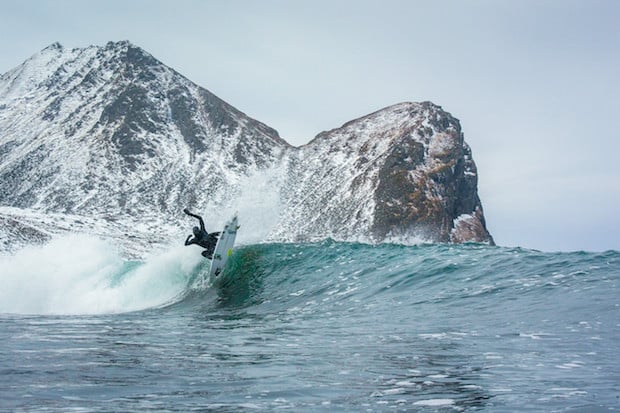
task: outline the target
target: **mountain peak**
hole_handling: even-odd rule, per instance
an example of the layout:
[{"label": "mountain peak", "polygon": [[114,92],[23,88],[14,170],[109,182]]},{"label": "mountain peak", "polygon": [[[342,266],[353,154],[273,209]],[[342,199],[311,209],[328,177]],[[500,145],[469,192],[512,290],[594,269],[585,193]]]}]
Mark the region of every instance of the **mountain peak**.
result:
[{"label": "mountain peak", "polygon": [[122,40],[120,41],[110,41],[106,44],[105,48],[112,49],[116,49],[134,47],[138,47],[128,40]]},{"label": "mountain peak", "polygon": [[113,55],[124,58],[131,59],[138,61],[143,60],[142,64],[143,63],[147,63],[150,65],[156,64],[164,65],[150,54],[143,49],[127,40],[122,40],[124,41],[110,42],[107,43],[103,50],[113,52]]},{"label": "mountain peak", "polygon": [[[193,83],[128,41],[109,42],[105,47],[91,47],[69,50],[51,46],[33,57],[0,83],[0,129],[4,132],[0,139],[0,175],[6,185],[18,185],[22,190],[2,192],[0,202],[20,206],[44,205],[44,209],[65,212],[118,210],[123,205],[131,205],[123,190],[137,182],[148,182],[164,172],[171,177],[182,173],[185,182],[203,180],[209,170],[195,171],[198,165],[242,171],[271,163],[286,144],[273,129],[249,117],[206,90]],[[208,194],[192,195],[190,185],[177,195],[183,199],[205,199]],[[103,203],[95,201],[100,190],[116,196]],[[179,166],[169,169],[169,159],[178,159]],[[74,162],[62,162],[69,157]],[[23,104],[31,108],[25,112]],[[146,170],[148,177],[141,176]]]},{"label": "mountain peak", "polygon": [[54,50],[61,51],[65,48],[59,42],[55,42],[43,49],[44,51],[47,50]]}]

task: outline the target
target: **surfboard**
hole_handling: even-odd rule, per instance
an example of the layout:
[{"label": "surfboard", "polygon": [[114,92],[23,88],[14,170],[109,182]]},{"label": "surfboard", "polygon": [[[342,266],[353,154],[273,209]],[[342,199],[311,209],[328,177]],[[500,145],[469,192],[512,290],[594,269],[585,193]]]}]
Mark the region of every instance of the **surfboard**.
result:
[{"label": "surfboard", "polygon": [[223,230],[220,235],[214,251],[209,273],[209,281],[212,283],[223,270],[228,259],[232,255],[234,243],[239,226],[236,214],[230,221],[226,223]]}]

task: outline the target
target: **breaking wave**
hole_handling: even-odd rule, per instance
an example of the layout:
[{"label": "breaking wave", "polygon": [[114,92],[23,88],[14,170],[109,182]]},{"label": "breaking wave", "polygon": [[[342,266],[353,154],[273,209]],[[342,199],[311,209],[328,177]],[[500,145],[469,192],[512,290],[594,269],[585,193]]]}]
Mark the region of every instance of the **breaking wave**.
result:
[{"label": "breaking wave", "polygon": [[425,306],[460,305],[491,309],[498,300],[506,301],[503,305],[508,306],[519,297],[540,294],[542,303],[568,282],[573,289],[586,288],[593,278],[604,281],[608,277],[618,277],[619,253],[611,251],[604,253],[544,253],[525,249],[493,247],[478,244],[405,246],[392,244],[370,245],[329,241],[307,244],[255,244],[237,248],[224,272],[206,298],[203,280],[209,265],[193,247],[173,246],[153,254],[142,261],[127,261],[111,242],[84,235],[72,235],[55,239],[44,246],[29,246],[11,255],[0,256],[0,313],[33,314],[104,314],[129,312],[160,307],[210,306],[205,311],[224,306],[255,306],[258,311],[321,313],[350,307],[350,311],[365,311],[386,301],[404,302],[422,312]]},{"label": "breaking wave", "polygon": [[126,261],[112,243],[94,237],[82,235],[71,235],[55,239],[42,246],[29,246],[11,255],[0,256],[0,281],[3,287],[0,291],[0,313],[39,314],[102,314],[134,311],[164,305],[182,296],[205,262],[201,256],[188,248],[174,247],[149,257],[144,261]]}]

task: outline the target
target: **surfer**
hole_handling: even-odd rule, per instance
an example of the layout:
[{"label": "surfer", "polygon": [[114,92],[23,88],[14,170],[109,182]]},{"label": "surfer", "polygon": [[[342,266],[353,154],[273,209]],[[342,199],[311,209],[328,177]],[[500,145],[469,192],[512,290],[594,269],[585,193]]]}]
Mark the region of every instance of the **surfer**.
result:
[{"label": "surfer", "polygon": [[187,208],[182,211],[186,214],[199,220],[200,227],[193,227],[193,239],[191,233],[187,238],[185,242],[185,246],[196,244],[206,249],[201,253],[205,258],[212,259],[212,257],[220,232],[208,233],[205,228],[204,222],[201,216],[191,213]]}]

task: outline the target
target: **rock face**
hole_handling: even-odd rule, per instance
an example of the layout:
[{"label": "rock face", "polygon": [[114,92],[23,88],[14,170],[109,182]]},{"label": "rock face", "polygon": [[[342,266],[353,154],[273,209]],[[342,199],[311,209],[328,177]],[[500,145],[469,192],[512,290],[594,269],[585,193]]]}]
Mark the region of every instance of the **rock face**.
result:
[{"label": "rock face", "polygon": [[[187,205],[208,215],[234,207],[236,200],[245,199],[257,177],[268,176],[269,193],[277,196],[278,214],[263,240],[297,241],[331,238],[350,241],[440,242],[493,241],[486,229],[481,204],[477,194],[477,171],[457,120],[432,103],[404,103],[389,107],[322,134],[298,149],[289,145],[270,127],[247,116],[127,41],[70,51],[55,43],[0,77],[0,224],[6,250],[16,235],[42,240],[50,236],[35,229],[36,216],[40,216],[51,233],[99,228],[119,238],[128,233],[151,234],[144,243],[167,239],[188,225],[180,211]],[[252,204],[242,222],[253,219]],[[75,225],[55,225],[66,217]],[[90,223],[80,227],[80,216]]]},{"label": "rock face", "polygon": [[[286,202],[284,218],[274,234],[285,239],[292,233],[294,239],[319,239],[327,235],[336,239],[376,242],[388,241],[401,242],[431,241],[436,242],[463,242],[467,241],[492,242],[492,238],[486,229],[480,201],[477,194],[477,172],[468,146],[464,141],[459,122],[449,114],[430,102],[398,104],[350,122],[337,129],[322,133],[291,157],[288,187],[291,191],[284,195]],[[465,222],[469,222],[466,233]]]}]

